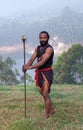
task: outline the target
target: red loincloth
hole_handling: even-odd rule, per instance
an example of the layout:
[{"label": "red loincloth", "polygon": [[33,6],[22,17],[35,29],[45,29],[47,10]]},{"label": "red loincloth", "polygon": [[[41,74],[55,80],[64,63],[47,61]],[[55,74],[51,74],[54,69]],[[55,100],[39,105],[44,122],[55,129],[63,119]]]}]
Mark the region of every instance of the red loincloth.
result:
[{"label": "red loincloth", "polygon": [[43,79],[42,73],[42,71],[50,86],[52,84],[53,78],[53,71],[51,67],[43,69],[36,69],[35,73],[36,71],[35,78],[36,82],[36,86],[42,87],[44,82],[44,77]]}]

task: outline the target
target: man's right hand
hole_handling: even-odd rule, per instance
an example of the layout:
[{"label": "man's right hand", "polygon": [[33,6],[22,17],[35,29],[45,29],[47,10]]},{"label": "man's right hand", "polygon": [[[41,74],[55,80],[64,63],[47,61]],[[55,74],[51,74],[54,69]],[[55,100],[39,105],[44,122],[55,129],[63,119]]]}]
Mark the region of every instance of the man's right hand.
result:
[{"label": "man's right hand", "polygon": [[27,69],[26,70],[26,65],[23,65],[22,67],[22,71],[25,73]]}]

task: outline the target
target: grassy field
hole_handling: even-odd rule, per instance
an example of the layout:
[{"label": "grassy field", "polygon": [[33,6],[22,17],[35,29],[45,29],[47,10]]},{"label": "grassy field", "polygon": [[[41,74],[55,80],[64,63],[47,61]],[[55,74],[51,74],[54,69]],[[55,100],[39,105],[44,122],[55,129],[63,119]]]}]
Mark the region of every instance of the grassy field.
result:
[{"label": "grassy field", "polygon": [[27,85],[27,118],[24,118],[24,90],[23,85],[15,86],[11,87],[5,86],[0,86],[0,130],[83,130],[83,85],[53,85],[51,91],[50,95],[53,103],[57,108],[57,112],[50,116],[50,118],[46,119],[45,120],[44,114],[45,114],[43,98],[42,97],[39,93],[37,88],[36,88],[33,83],[32,85]]}]

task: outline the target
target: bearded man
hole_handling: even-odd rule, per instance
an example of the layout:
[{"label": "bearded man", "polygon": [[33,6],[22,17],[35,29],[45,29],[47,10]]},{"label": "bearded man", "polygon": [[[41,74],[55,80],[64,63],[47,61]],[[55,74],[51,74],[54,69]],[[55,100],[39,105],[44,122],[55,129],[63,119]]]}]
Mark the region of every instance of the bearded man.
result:
[{"label": "bearded man", "polygon": [[[22,69],[23,71],[24,72],[31,69],[36,69],[35,73],[36,72],[35,78],[36,82],[36,86],[38,86],[40,94],[42,95],[45,103],[45,107],[46,111],[45,115],[46,119],[53,113],[56,111],[56,108],[53,106],[49,95],[51,87],[53,80],[53,72],[52,68],[53,60],[54,52],[53,48],[48,42],[50,37],[48,33],[49,32],[43,31],[39,34],[40,45],[36,47],[34,52],[30,59],[29,60],[27,64],[23,65]],[[36,58],[37,58],[37,62],[38,63],[34,64],[33,63]]]}]

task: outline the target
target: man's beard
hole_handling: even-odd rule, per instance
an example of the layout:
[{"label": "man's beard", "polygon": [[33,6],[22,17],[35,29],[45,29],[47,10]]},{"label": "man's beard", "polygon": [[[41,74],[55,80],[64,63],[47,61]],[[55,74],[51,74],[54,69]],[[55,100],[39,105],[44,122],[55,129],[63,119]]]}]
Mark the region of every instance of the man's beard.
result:
[{"label": "man's beard", "polygon": [[40,41],[40,45],[43,47],[47,45],[48,44],[48,40],[46,41]]}]

